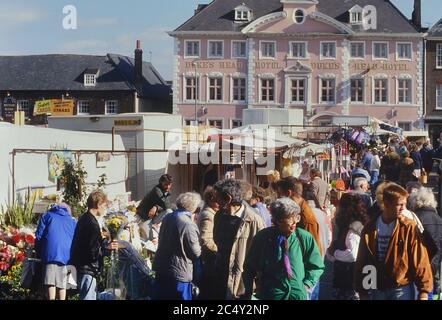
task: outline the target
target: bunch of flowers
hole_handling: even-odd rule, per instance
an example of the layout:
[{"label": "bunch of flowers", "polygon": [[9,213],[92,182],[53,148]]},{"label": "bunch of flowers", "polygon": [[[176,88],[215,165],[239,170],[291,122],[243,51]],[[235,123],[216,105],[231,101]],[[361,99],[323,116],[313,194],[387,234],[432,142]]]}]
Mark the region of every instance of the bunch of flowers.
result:
[{"label": "bunch of flowers", "polygon": [[18,263],[9,268],[7,272],[4,275],[0,276],[0,300],[19,300],[32,299],[30,290],[22,288],[20,284],[20,281],[22,269],[22,264]]},{"label": "bunch of flowers", "polygon": [[26,228],[17,229],[9,226],[6,230],[0,230],[0,299],[22,299],[26,298],[30,291],[20,287],[20,279],[22,264],[28,252],[32,250],[35,243],[35,239],[33,230]]},{"label": "bunch of flowers", "polygon": [[126,216],[120,213],[111,213],[105,217],[105,222],[104,224],[105,228],[109,233],[111,240],[119,240],[120,235],[121,235],[128,223]]},{"label": "bunch of flowers", "polygon": [[25,258],[27,251],[33,249],[35,241],[35,237],[31,231],[27,229],[23,229],[19,230],[12,227],[10,227],[4,232],[0,231],[0,275],[7,273],[8,269],[16,264],[20,264]]}]

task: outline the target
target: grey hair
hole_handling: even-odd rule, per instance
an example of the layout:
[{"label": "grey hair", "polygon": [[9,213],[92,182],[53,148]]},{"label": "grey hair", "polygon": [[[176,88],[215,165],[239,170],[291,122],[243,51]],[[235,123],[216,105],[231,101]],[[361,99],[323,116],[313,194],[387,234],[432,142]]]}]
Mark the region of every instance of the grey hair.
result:
[{"label": "grey hair", "polygon": [[353,183],[354,189],[358,191],[361,190],[362,184],[363,182],[364,184],[367,183],[368,185],[368,180],[366,178],[362,177],[359,177],[355,179]]},{"label": "grey hair", "polygon": [[71,208],[67,203],[63,202],[61,204],[60,202],[60,207],[64,207],[67,211],[69,214],[69,215],[73,215],[72,214]]},{"label": "grey hair", "polygon": [[176,201],[177,206],[179,209],[183,209],[191,213],[194,213],[199,206],[201,202],[201,197],[198,193],[190,192],[189,192],[179,195]]},{"label": "grey hair", "polygon": [[243,199],[242,196],[242,192],[241,185],[239,181],[234,179],[228,179],[226,180],[218,181],[214,186],[215,191],[219,193],[225,198],[226,196],[230,196],[232,199],[231,204],[233,205],[237,205],[241,204]]},{"label": "grey hair", "polygon": [[283,220],[293,215],[294,215],[296,216],[300,214],[301,210],[298,204],[297,204],[291,199],[287,197],[282,198],[278,199],[270,205],[270,210],[272,217],[272,221],[274,222],[278,222]]},{"label": "grey hair", "polygon": [[413,190],[409,197],[409,201],[411,208],[409,209],[414,210],[426,207],[435,208],[437,207],[437,203],[435,199],[434,195],[431,189],[430,188],[422,187],[423,188]]}]

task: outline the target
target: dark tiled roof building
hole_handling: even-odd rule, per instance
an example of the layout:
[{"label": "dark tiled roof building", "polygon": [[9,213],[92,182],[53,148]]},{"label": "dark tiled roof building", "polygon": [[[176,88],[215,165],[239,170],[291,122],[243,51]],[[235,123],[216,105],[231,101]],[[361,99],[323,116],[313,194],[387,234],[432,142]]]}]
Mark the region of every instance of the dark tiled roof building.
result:
[{"label": "dark tiled roof building", "polygon": [[39,100],[68,98],[76,100],[76,108],[74,113],[86,115],[143,112],[160,112],[171,113],[171,88],[161,76],[151,63],[143,62],[141,49],[136,49],[135,54],[139,59],[139,64],[135,63],[134,59],[116,54],[108,54],[104,56],[61,54],[19,56],[0,56],[0,103],[12,99],[17,102],[18,108],[24,111],[28,118],[32,118],[34,102]]}]

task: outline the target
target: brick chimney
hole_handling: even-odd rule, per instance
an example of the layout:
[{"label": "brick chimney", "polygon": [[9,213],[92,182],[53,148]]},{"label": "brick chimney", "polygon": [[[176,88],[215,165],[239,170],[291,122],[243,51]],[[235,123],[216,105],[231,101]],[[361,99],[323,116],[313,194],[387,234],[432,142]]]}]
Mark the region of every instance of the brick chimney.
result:
[{"label": "brick chimney", "polygon": [[422,28],[422,9],[421,0],[414,0],[414,9],[412,15],[412,22],[415,27],[419,30]]},{"label": "brick chimney", "polygon": [[134,75],[134,82],[136,86],[140,85],[142,83],[143,79],[142,67],[143,61],[143,52],[141,48],[141,41],[137,40],[136,44],[135,55]]}]

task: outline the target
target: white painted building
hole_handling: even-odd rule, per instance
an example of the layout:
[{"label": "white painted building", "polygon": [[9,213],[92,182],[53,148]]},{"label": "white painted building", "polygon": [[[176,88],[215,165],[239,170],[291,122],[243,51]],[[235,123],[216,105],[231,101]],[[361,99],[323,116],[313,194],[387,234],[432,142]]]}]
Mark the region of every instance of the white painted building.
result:
[{"label": "white painted building", "polygon": [[[168,150],[172,148],[172,144],[169,140],[171,135],[170,132],[181,132],[182,128],[182,119],[181,115],[174,115],[159,113],[141,113],[139,114],[101,115],[94,115],[79,117],[50,117],[48,120],[49,127],[77,131],[104,132],[110,134],[114,128],[116,134],[121,136],[126,151],[139,151],[128,153],[128,160],[129,167],[128,174],[127,189],[132,192],[132,200],[141,200],[158,182],[159,177],[167,171]],[[107,145],[111,148],[113,146],[111,137]]]},{"label": "white painted building", "polygon": [[[78,132],[29,126],[16,126],[8,123],[0,122],[0,206],[4,206],[26,193],[28,189],[42,189],[43,195],[56,194],[56,181],[49,181],[49,153],[42,150],[62,149],[81,150],[111,150],[111,134]],[[126,158],[125,154],[114,154],[109,161],[97,164],[97,154],[92,152],[79,155],[88,174],[86,181],[87,187],[92,188],[102,173],[106,174],[108,184],[105,189],[110,199],[127,192],[125,183],[128,171]],[[124,150],[122,139],[117,135],[114,140],[115,149]],[[27,152],[18,151],[13,155],[13,149],[34,149]],[[38,153],[35,149],[42,149]]]}]

